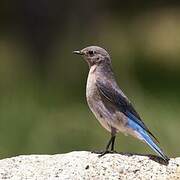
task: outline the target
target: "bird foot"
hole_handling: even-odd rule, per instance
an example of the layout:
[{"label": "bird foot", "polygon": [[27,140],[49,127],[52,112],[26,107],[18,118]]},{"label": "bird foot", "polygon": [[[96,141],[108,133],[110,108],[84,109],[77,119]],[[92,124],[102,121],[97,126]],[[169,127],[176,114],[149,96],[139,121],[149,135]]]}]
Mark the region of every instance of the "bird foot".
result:
[{"label": "bird foot", "polygon": [[101,157],[105,155],[106,154],[110,154],[117,153],[117,151],[111,150],[112,151],[108,150],[103,151],[105,150],[101,151],[91,151],[91,153],[94,153],[99,154],[98,157]]},{"label": "bird foot", "polygon": [[92,150],[91,153],[100,154],[104,151],[98,150]]},{"label": "bird foot", "polygon": [[105,150],[104,152],[100,153],[101,154],[97,156],[100,157],[101,157],[105,155],[106,154],[110,154],[117,153],[117,152],[113,150],[109,151],[110,150]]}]

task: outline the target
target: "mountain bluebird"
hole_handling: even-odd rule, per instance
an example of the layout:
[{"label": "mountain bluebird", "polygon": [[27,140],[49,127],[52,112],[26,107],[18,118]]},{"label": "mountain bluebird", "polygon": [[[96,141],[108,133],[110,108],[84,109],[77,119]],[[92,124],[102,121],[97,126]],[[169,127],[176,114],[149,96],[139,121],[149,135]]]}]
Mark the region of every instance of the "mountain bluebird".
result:
[{"label": "mountain bluebird", "polygon": [[[114,151],[114,144],[116,135],[118,132],[122,132],[125,134],[129,134],[137,138],[146,143],[162,158],[163,158],[167,163],[169,159],[163,152],[157,144],[157,140],[154,135],[150,132],[146,125],[144,124],[139,115],[134,108],[131,103],[126,96],[118,86],[113,74],[111,63],[111,58],[107,51],[100,47],[96,46],[90,46],[78,51],[74,51],[75,55],[76,54],[82,55],[85,60],[89,66],[89,72],[87,81],[86,92],[86,96],[88,104],[91,110],[100,123],[105,129],[111,133],[111,137],[107,145],[105,151],[99,156],[103,156],[106,153]],[[111,144],[111,151],[109,150]]]}]

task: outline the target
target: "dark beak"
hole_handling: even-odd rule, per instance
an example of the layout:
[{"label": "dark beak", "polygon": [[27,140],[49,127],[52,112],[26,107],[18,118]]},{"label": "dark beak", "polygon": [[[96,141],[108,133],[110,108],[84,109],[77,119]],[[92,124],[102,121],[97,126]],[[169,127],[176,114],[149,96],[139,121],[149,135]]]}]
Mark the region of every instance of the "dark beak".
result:
[{"label": "dark beak", "polygon": [[82,52],[77,50],[78,51],[73,51],[73,54],[82,55],[84,54]]}]

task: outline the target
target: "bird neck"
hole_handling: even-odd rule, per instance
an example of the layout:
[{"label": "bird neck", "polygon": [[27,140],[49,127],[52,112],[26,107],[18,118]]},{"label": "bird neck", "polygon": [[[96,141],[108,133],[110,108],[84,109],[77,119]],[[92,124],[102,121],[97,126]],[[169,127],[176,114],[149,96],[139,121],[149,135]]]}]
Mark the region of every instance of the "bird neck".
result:
[{"label": "bird neck", "polygon": [[112,67],[110,63],[102,63],[97,65],[96,65],[93,67],[92,65],[91,69],[92,67],[91,71],[93,71],[100,76],[103,76],[109,78],[113,78],[113,72]]}]

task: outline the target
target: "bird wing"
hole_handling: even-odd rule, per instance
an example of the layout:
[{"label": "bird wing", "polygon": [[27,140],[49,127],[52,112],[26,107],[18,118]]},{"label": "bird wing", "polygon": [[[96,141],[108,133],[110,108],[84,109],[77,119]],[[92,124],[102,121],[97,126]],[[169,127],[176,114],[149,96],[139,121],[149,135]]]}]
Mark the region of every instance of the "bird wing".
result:
[{"label": "bird wing", "polygon": [[109,81],[105,82],[103,82],[97,79],[96,84],[97,87],[101,96],[105,97],[106,99],[114,105],[123,113],[129,118],[139,125],[142,128],[146,131],[158,142],[159,142],[155,136],[151,133],[145,124],[144,124],[139,115],[134,108],[131,103],[124,95],[118,87],[118,89],[113,87],[111,83]]}]

